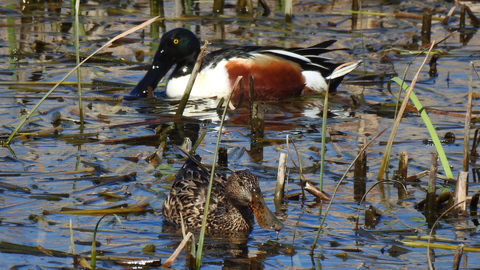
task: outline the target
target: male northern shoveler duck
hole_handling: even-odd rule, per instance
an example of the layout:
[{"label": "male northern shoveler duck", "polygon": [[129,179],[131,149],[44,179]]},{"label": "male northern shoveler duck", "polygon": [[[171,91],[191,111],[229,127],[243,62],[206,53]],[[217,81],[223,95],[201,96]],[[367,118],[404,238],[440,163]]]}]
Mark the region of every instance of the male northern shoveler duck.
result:
[{"label": "male northern shoveler duck", "polygon": [[[266,205],[260,188],[258,178],[247,171],[235,171],[227,179],[220,174],[215,174],[207,220],[207,229],[211,232],[249,232],[253,227],[255,215],[261,228],[278,231],[284,228],[282,224]],[[199,156],[189,158],[177,174],[169,194],[165,200],[162,209],[163,214],[167,221],[174,225],[181,225],[182,219],[187,228],[197,229],[201,227],[210,176],[210,171],[200,163]]]},{"label": "male northern shoveler duck", "polygon": [[[244,77],[245,91],[248,91],[248,74],[254,77],[255,99],[280,99],[299,96],[303,93],[320,92],[327,89],[330,81],[329,91],[334,91],[345,75],[355,69],[360,63],[337,64],[319,55],[332,51],[326,48],[336,41],[331,40],[306,48],[295,48],[285,49],[276,47],[242,46],[219,50],[209,53],[204,57],[201,68],[191,92],[192,97],[200,98],[217,96],[222,97],[228,96],[235,81],[240,74]],[[145,97],[155,89],[158,83],[175,64],[176,66],[167,83],[166,90],[167,97],[178,99],[182,97],[188,81],[200,51],[200,43],[197,37],[189,30],[182,28],[176,28],[163,35],[151,66],[145,76],[131,92],[123,99],[130,100]],[[240,95],[239,90],[235,90],[232,99],[238,99]],[[335,71],[338,66],[342,67]]]}]

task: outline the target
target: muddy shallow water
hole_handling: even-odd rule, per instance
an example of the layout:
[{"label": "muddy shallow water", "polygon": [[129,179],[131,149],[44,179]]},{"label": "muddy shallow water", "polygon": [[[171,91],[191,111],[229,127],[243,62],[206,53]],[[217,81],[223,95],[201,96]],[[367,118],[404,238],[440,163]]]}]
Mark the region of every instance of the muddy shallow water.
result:
[{"label": "muddy shallow water", "polygon": [[[102,209],[123,205],[142,205],[146,211],[123,216],[121,225],[111,217],[103,218],[97,238],[102,256],[167,259],[181,240],[182,236],[162,231],[161,205],[170,188],[172,176],[183,164],[182,156],[170,145],[181,144],[186,136],[194,142],[204,130],[206,134],[197,151],[208,165],[212,162],[220,119],[215,100],[196,100],[188,103],[184,128],[169,132],[165,149],[156,133],[160,124],[165,131],[169,123],[180,122],[174,116],[178,102],[161,98],[129,102],[120,101],[142,77],[145,71],[137,68],[150,63],[162,33],[176,27],[188,27],[203,40],[211,41],[210,50],[235,45],[310,46],[329,39],[337,39],[336,48],[348,47],[353,50],[335,52],[331,56],[341,61],[364,60],[365,65],[346,78],[329,106],[328,135],[324,191],[331,196],[341,176],[355,157],[362,144],[393,123],[395,99],[386,87],[390,76],[402,76],[418,50],[412,43],[420,33],[421,20],[416,18],[395,18],[392,14],[402,12],[421,16],[424,7],[435,8],[434,16],[445,16],[451,4],[441,1],[423,3],[365,1],[362,8],[368,12],[356,25],[352,25],[349,1],[295,2],[293,24],[284,24],[280,3],[271,1],[272,14],[267,17],[238,17],[229,1],[223,18],[210,17],[211,3],[203,2],[186,10],[187,16],[179,14],[173,2],[164,2],[165,20],[152,24],[105,49],[100,57],[86,63],[81,70],[86,121],[84,130],[78,124],[77,84],[62,85],[40,106],[39,113],[31,117],[9,147],[0,147],[0,267],[21,269],[74,267],[71,256],[52,255],[35,247],[65,252],[70,250],[69,222],[72,222],[76,253],[86,256],[90,255],[92,232],[100,216],[59,214],[60,209]],[[398,201],[396,187],[386,186],[385,199],[375,187],[360,207],[354,197],[354,174],[350,172],[338,191],[313,256],[309,254],[320,222],[319,207],[326,208],[307,193],[305,201],[292,200],[276,211],[285,226],[279,235],[256,226],[248,238],[207,237],[202,265],[209,268],[306,268],[377,269],[387,267],[398,269],[427,268],[426,249],[409,247],[400,242],[407,236],[426,236],[430,231],[422,213],[413,206],[425,197],[427,177],[407,186],[408,197]],[[22,5],[12,0],[1,3],[0,45],[0,138],[4,141],[24,116],[44,94],[75,65],[71,9],[67,2]],[[279,153],[290,152],[298,165],[292,144],[287,150],[286,137],[294,138],[305,179],[318,183],[319,171],[323,97],[308,97],[266,103],[265,141],[260,148],[252,149],[247,111],[241,110],[230,112],[222,132],[221,145],[229,149],[229,168],[248,169],[260,177],[263,192],[269,208],[275,210],[273,200]],[[415,92],[424,106],[442,112],[429,114],[440,138],[449,131],[456,135],[457,141],[443,145],[455,177],[462,166],[463,128],[470,61],[479,60],[480,42],[475,32],[471,41],[461,42],[458,33],[439,45],[438,77],[430,78],[427,67],[422,70]],[[100,2],[89,1],[81,4],[81,53],[87,55],[115,36],[155,15],[147,2],[114,1]],[[430,157],[435,148],[424,141],[430,137],[417,112],[408,112],[403,119],[393,147],[389,178],[397,168],[399,152],[407,151],[409,158],[408,176],[430,169]],[[474,248],[480,244],[477,229],[469,218],[451,218],[441,220],[435,236],[448,239],[454,248],[459,242]],[[375,183],[382,157],[389,134],[387,129],[367,151],[368,164],[367,189]],[[369,231],[374,237],[354,233],[354,220],[358,210],[374,206],[382,211],[378,225]],[[459,24],[457,12],[445,27],[435,20],[432,27],[432,39],[442,40]],[[433,264],[438,269],[451,268],[454,251],[434,248]],[[288,158],[288,194],[299,192],[300,173]],[[471,251],[462,257],[462,266],[466,268],[480,267],[480,258]],[[406,75],[407,81],[412,79],[424,58],[419,56],[412,64]],[[100,259],[98,267],[124,269],[118,261]],[[362,94],[366,103],[353,107],[349,96]],[[187,260],[183,251],[172,267],[185,269]],[[353,79],[364,72],[374,75],[365,84]],[[149,242],[157,247],[154,253],[141,252]],[[470,182],[469,197],[479,190],[479,184]],[[148,158],[159,149],[163,151],[156,163]],[[11,244],[28,246],[36,250],[15,249]],[[479,114],[478,100],[474,100],[473,112]],[[453,185],[441,182],[442,187],[453,191]],[[112,183],[105,182],[108,177],[118,177]],[[364,221],[364,213],[360,212],[360,226]],[[477,125],[475,120],[471,126],[472,134]],[[73,74],[67,81],[76,82]],[[116,193],[117,198],[103,193]]]}]

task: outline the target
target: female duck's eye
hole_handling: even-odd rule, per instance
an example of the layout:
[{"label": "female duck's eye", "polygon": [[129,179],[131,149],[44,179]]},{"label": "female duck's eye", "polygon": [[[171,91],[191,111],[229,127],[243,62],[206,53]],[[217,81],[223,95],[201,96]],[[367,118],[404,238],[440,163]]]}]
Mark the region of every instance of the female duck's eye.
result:
[{"label": "female duck's eye", "polygon": [[174,39],[173,42],[174,44],[178,44],[179,43],[179,39]]}]

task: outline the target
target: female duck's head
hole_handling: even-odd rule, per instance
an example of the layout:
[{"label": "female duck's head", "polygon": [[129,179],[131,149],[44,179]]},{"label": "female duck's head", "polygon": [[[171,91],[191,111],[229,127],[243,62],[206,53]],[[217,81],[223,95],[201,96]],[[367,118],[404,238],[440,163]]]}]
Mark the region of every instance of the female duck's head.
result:
[{"label": "female duck's head", "polygon": [[228,178],[228,182],[226,186],[227,196],[229,200],[239,208],[248,207],[254,213],[258,223],[263,229],[275,230],[278,231],[282,229],[283,225],[269,209],[266,204],[259,186],[258,178],[254,175],[246,171],[236,171]]}]

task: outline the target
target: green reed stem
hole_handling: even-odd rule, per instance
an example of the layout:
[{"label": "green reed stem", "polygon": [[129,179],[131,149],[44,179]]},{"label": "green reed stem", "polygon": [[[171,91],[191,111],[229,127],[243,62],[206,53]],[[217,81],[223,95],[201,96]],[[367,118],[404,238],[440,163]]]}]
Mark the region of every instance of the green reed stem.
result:
[{"label": "green reed stem", "polygon": [[[75,41],[76,57],[76,64],[79,65],[80,61],[80,52],[79,31],[79,26],[80,0],[76,0],[75,3],[75,18],[74,37]],[[84,124],[84,113],[82,101],[82,85],[81,70],[77,68],[77,80],[78,102],[79,109],[80,123],[80,130],[83,130]]]},{"label": "green reed stem", "polygon": [[[102,219],[111,214],[106,214],[99,219],[95,227],[92,241],[91,256],[91,264],[90,264],[93,269],[96,269],[96,236],[98,229],[98,227]],[[120,225],[121,223],[121,221],[119,217],[115,214],[113,214],[119,223]]]},{"label": "green reed stem", "polygon": [[236,81],[231,92],[227,99],[225,107],[221,118],[221,122],[219,127],[215,149],[214,158],[212,162],[212,166],[207,196],[205,205],[204,210],[204,217],[203,215],[202,225],[199,237],[198,247],[196,257],[196,269],[200,269],[203,246],[206,228],[207,224],[207,220],[211,195],[212,188],[215,175],[215,169],[217,161],[219,144],[225,117],[232,95],[237,86],[238,83],[242,81],[242,76],[239,76]]},{"label": "green reed stem", "polygon": [[207,133],[207,130],[203,130],[202,132],[189,152],[189,153],[193,155],[196,151],[196,150],[200,144],[203,140]]}]

